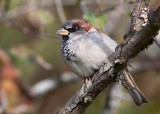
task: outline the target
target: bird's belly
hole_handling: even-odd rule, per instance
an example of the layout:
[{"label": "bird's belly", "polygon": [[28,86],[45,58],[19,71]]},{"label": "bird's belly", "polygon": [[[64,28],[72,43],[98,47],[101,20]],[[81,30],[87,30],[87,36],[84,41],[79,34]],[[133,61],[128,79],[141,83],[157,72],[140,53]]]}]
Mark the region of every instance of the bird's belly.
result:
[{"label": "bird's belly", "polygon": [[93,48],[95,49],[88,49],[81,51],[83,50],[78,51],[78,53],[76,53],[76,58],[75,60],[71,58],[67,59],[67,57],[65,57],[62,53],[62,56],[65,62],[73,72],[77,74],[78,76],[82,78],[86,77],[90,77],[94,75],[95,71],[99,70],[100,68],[100,67],[111,53],[111,52],[108,51],[107,53],[104,51],[98,48],[99,49]]},{"label": "bird's belly", "polygon": [[66,63],[74,73],[75,73],[81,78],[89,77],[93,76],[93,75],[95,72],[96,71],[99,69],[97,65],[97,68],[93,68],[92,66],[87,66],[89,65],[85,64],[79,62],[69,61],[67,59]]}]

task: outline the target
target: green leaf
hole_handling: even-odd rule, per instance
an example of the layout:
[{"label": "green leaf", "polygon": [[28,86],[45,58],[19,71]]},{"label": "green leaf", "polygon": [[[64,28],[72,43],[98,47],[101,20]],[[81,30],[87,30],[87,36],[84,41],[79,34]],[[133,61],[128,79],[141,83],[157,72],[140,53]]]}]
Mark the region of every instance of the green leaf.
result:
[{"label": "green leaf", "polygon": [[54,21],[54,17],[48,12],[43,10],[40,10],[39,13],[40,17],[42,21],[42,22],[47,23],[53,22]]},{"label": "green leaf", "polygon": [[104,30],[104,28],[107,22],[107,16],[105,14],[101,14],[97,16],[90,12],[89,12],[87,13],[86,13],[83,15],[84,19],[88,20],[93,26],[101,30]]}]

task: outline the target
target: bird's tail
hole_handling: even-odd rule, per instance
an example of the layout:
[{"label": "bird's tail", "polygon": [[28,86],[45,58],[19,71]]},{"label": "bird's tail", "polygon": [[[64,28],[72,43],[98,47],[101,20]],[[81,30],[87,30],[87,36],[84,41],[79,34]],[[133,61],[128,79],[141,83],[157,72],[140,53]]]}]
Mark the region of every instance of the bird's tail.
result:
[{"label": "bird's tail", "polygon": [[139,89],[134,81],[132,77],[127,70],[124,70],[123,72],[123,76],[121,78],[121,83],[127,90],[130,94],[132,98],[137,106],[140,106],[144,103],[148,103],[148,101],[146,97],[144,95]]}]

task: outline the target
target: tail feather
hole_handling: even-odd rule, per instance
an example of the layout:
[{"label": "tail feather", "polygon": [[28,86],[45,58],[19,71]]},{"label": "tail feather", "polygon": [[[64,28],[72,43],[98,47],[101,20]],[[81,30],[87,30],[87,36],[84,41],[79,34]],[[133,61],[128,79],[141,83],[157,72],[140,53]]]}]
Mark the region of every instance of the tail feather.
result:
[{"label": "tail feather", "polygon": [[128,89],[128,91],[130,94],[132,98],[137,106],[140,106],[144,103],[148,103],[148,101],[144,95],[138,90],[135,88],[131,89]]},{"label": "tail feather", "polygon": [[123,81],[122,85],[127,89],[131,96],[137,106],[140,106],[144,103],[148,103],[148,100],[147,99],[137,86],[130,74],[125,70],[123,73],[123,76],[121,80]]}]

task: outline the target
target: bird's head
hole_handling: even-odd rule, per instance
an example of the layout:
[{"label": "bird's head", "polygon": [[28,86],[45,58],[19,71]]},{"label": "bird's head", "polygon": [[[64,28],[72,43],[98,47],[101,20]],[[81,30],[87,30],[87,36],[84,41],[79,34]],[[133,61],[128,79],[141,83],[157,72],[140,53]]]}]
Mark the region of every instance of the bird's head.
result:
[{"label": "bird's head", "polygon": [[62,28],[57,31],[57,35],[58,34],[62,36],[69,36],[69,38],[73,38],[73,39],[77,38],[77,37],[82,35],[86,33],[92,29],[93,27],[88,21],[81,19],[74,19],[67,21],[62,27]]}]

